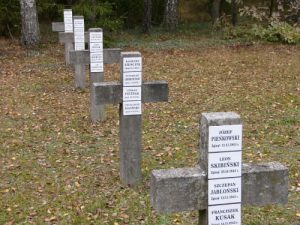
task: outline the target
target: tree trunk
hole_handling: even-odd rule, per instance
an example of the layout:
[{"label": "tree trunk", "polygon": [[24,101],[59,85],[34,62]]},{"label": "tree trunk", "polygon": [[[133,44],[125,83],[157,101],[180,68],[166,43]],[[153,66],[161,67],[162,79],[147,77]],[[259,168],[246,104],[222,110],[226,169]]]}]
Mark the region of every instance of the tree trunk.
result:
[{"label": "tree trunk", "polygon": [[20,0],[21,11],[22,25],[22,35],[21,40],[23,45],[29,48],[33,48],[37,46],[38,45],[40,41],[40,37],[38,20],[35,0]]},{"label": "tree trunk", "polygon": [[179,0],[167,0],[166,3],[164,18],[164,25],[167,29],[171,30],[175,30],[178,26],[178,12]]},{"label": "tree trunk", "polygon": [[272,17],[274,11],[275,5],[275,0],[270,0],[269,13],[269,17]]},{"label": "tree trunk", "polygon": [[220,17],[220,10],[221,0],[211,0],[213,1],[212,4],[212,19],[214,25],[219,19]]},{"label": "tree trunk", "polygon": [[232,0],[231,4],[231,8],[232,14],[231,12],[232,16],[232,25],[235,26],[237,25],[238,9],[236,0]]},{"label": "tree trunk", "polygon": [[144,11],[143,28],[143,32],[148,34],[149,33],[150,33],[152,17],[152,0],[144,0]]}]

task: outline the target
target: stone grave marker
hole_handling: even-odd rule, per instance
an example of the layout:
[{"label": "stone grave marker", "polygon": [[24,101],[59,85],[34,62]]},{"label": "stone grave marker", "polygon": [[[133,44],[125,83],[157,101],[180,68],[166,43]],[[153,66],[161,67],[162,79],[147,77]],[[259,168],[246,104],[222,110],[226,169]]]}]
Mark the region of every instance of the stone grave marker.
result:
[{"label": "stone grave marker", "polygon": [[[70,51],[70,63],[78,67],[79,67],[78,73],[75,77],[75,84],[76,88],[85,89],[86,85],[85,65],[90,65],[90,78],[91,84],[97,82],[104,82],[104,64],[108,64],[119,63],[120,59],[121,49],[115,48],[103,49],[103,32],[101,28],[90,28],[89,31],[89,50],[73,51],[75,50]],[[105,119],[105,109],[104,105],[95,105],[93,101],[91,101],[91,107],[90,105],[91,114],[91,118],[93,122],[102,121]]]},{"label": "stone grave marker", "polygon": [[249,204],[261,206],[268,204],[286,204],[288,200],[288,169],[278,162],[262,163],[254,165],[248,164],[242,164],[242,122],[240,116],[235,113],[230,112],[228,113],[203,113],[202,115],[200,128],[201,136],[199,165],[194,168],[184,168],[164,170],[156,170],[152,171],[151,180],[151,201],[154,209],[161,213],[199,210],[199,225],[242,225],[242,220],[241,205]]},{"label": "stone grave marker", "polygon": [[[84,26],[84,20],[83,16],[75,16],[73,17],[74,35],[74,51],[78,51],[85,50],[85,45]],[[84,75],[85,73],[85,66],[81,64],[74,64],[75,74],[74,72],[75,80],[75,87],[78,88],[85,88],[85,79],[81,79],[83,73]]]},{"label": "stone grave marker", "polygon": [[[74,16],[72,15],[72,11],[70,8],[69,10],[65,9],[64,12],[64,21],[68,22],[67,23],[63,23],[63,31],[59,32],[59,43],[64,44],[65,48],[65,59],[66,65],[70,65],[70,51],[73,50],[74,50],[74,38],[75,40],[74,33],[74,20],[73,22],[74,17],[72,17],[72,25],[70,22],[70,16]],[[88,42],[88,33],[86,32],[84,32],[84,42]],[[61,24],[59,25],[54,25],[57,26],[61,26]],[[77,20],[81,17],[78,18],[76,15]],[[81,44],[78,44],[82,46],[82,41]],[[77,26],[80,26],[78,23]],[[79,28],[76,30],[79,31]],[[59,29],[61,28],[57,28],[57,30]],[[52,26],[54,26],[53,23]]]},{"label": "stone grave marker", "polygon": [[142,180],[141,165],[142,139],[142,116],[141,103],[168,101],[168,83],[165,81],[142,82],[142,55],[138,52],[123,52],[121,55],[121,82],[110,82],[92,83],[91,98],[95,105],[112,104],[120,104],[119,109],[120,125],[120,177],[123,184],[131,186],[136,185]]}]

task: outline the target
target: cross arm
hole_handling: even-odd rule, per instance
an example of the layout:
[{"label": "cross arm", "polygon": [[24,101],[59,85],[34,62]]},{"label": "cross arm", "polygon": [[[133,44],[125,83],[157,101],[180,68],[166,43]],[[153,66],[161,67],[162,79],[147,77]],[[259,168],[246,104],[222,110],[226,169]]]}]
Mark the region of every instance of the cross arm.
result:
[{"label": "cross arm", "polygon": [[[66,43],[73,43],[74,41],[74,33],[70,32],[71,33],[63,32],[59,32],[59,43],[63,44]],[[87,32],[84,33],[85,39],[85,43],[88,43],[89,41],[89,33]]]},{"label": "cross arm", "polygon": [[[92,88],[92,94],[96,105],[103,104],[117,104],[122,102],[122,88],[123,88],[121,83],[117,82],[104,82],[100,83],[93,83]],[[147,82],[144,82],[142,86],[142,102],[146,103],[149,102],[157,102],[168,101],[168,83],[165,81],[151,81]]]},{"label": "cross arm", "polygon": [[[85,50],[77,51],[72,50],[71,52],[70,50],[70,63],[75,65],[77,64],[81,64],[86,65],[90,64],[90,52],[89,50]],[[118,48],[112,48],[108,49],[104,49],[103,52],[104,56],[103,54],[104,63],[107,64],[119,63],[120,60],[120,56],[122,49]]]},{"label": "cross arm", "polygon": [[[207,209],[207,184],[207,176],[204,170],[199,167],[195,168],[186,168],[163,170],[156,170],[152,171],[150,192],[152,205],[154,209],[161,213],[168,212],[175,212]],[[283,204],[287,203],[288,197],[288,169],[280,163],[272,162],[254,165],[244,164],[242,172],[242,204],[260,205],[273,204]]]},{"label": "cross arm", "polygon": [[62,22],[52,22],[52,31],[57,32],[64,32],[64,23]]}]

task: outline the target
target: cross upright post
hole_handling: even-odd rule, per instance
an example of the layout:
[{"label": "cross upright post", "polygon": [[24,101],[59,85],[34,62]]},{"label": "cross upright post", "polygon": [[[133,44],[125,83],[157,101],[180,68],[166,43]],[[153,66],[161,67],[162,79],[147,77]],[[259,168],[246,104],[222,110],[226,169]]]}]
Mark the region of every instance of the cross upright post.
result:
[{"label": "cross upright post", "polygon": [[199,225],[214,225],[231,224],[242,225],[241,210],[241,204],[245,205],[248,204],[261,206],[268,204],[286,204],[288,200],[288,169],[278,162],[262,163],[254,165],[250,164],[242,164],[241,156],[242,146],[242,122],[240,116],[235,113],[230,112],[228,113],[203,113],[200,126],[201,137],[200,150],[200,158],[198,166],[194,168],[184,168],[164,170],[156,170],[152,171],[150,192],[152,205],[159,213],[199,210]]},{"label": "cross upright post", "polygon": [[142,55],[138,52],[123,52],[121,55],[120,65],[121,64],[121,82],[109,82],[93,83],[92,88],[92,99],[95,105],[104,104],[119,104],[120,128],[120,175],[122,183],[131,186],[136,185],[142,180],[141,163],[142,141],[142,103],[151,102],[157,102],[168,101],[168,85],[166,81],[162,81],[142,82]]}]

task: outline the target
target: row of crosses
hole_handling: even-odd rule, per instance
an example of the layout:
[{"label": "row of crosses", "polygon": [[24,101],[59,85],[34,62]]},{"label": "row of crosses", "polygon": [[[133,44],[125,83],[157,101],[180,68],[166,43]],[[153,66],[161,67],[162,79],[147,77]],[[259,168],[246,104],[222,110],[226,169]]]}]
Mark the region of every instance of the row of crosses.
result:
[{"label": "row of crosses", "polygon": [[[241,214],[241,205],[250,204],[254,205],[279,204],[286,204],[288,197],[288,169],[280,163],[263,163],[255,165],[247,164],[242,164],[242,120],[238,114],[231,112],[227,113],[203,113],[200,122],[200,138],[199,161],[197,166],[193,168],[184,168],[152,171],[150,190],[151,202],[155,210],[161,213],[188,211],[195,210],[199,211],[199,224],[203,225],[242,224]],[[94,122],[104,120],[104,106],[108,104],[119,104],[120,148],[120,177],[123,184],[131,187],[140,184],[142,180],[141,164],[142,158],[142,103],[168,101],[168,83],[164,81],[154,81],[142,82],[142,55],[138,52],[121,52],[121,49],[103,49],[103,31],[99,28],[89,29],[89,33],[84,33],[84,29],[78,28],[82,33],[76,36],[71,31],[70,10],[65,10],[65,23],[52,23],[53,31],[59,31],[59,41],[65,44],[66,64],[72,64],[75,68],[75,82],[77,87],[85,88],[85,65],[90,65],[91,91],[91,117]],[[109,63],[120,63],[120,81],[112,82],[104,82],[104,65]],[[75,37],[82,42],[79,46],[84,46],[87,42],[90,49],[76,49],[76,42],[74,47]],[[72,19],[83,20],[83,17],[76,16]],[[235,192],[230,194],[226,192]]]}]

